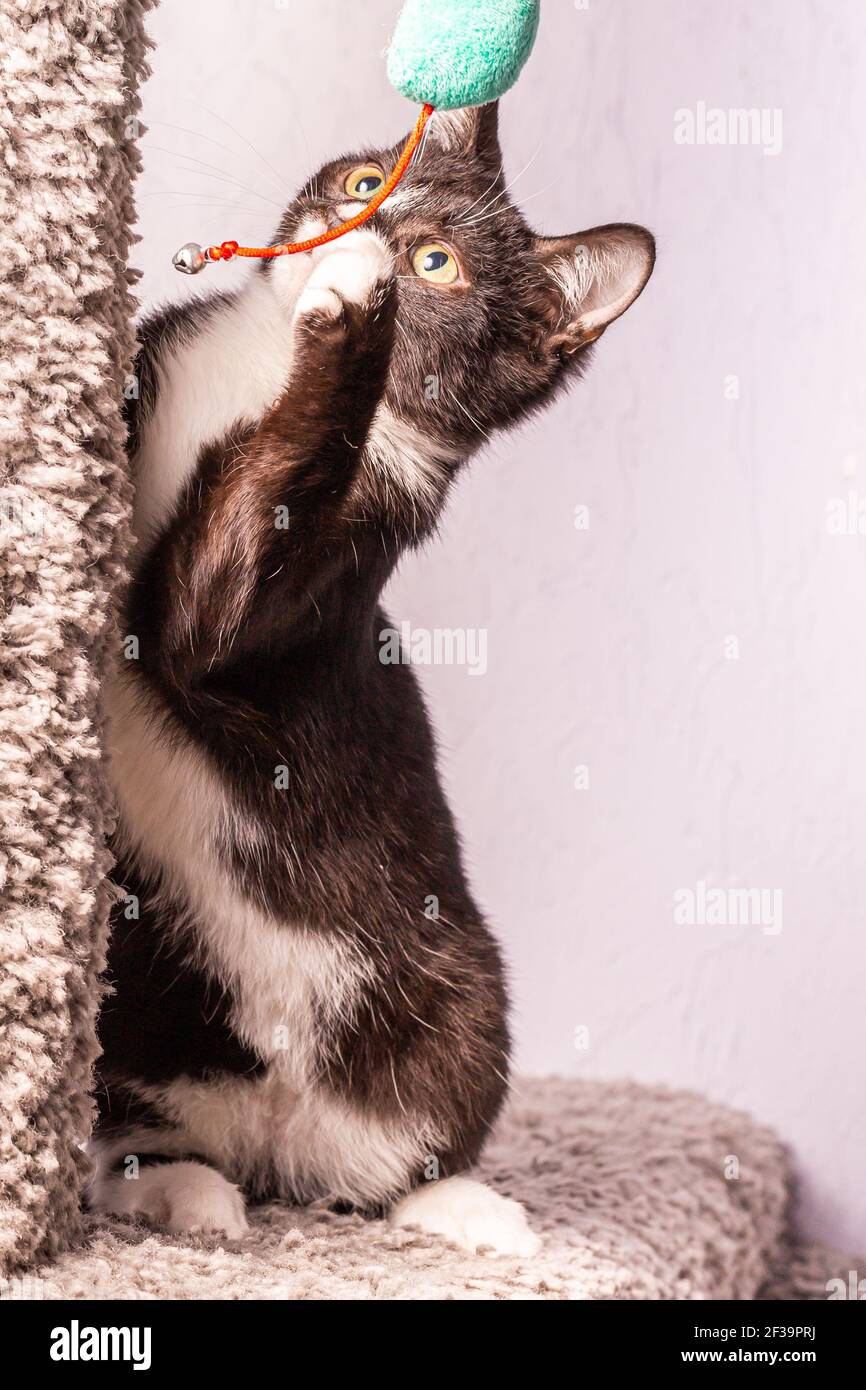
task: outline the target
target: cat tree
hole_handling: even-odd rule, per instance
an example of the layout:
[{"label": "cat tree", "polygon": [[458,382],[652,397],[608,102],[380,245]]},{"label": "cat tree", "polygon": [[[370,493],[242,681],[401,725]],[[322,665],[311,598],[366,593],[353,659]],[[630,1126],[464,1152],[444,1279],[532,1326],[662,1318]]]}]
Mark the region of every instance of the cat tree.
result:
[{"label": "cat tree", "polygon": [[0,41],[4,56],[0,118],[3,182],[0,198],[0,359],[0,574],[3,580],[0,607],[0,822],[0,1273],[68,1247],[80,1234],[79,1189],[85,1161],[79,1147],[90,1129],[89,1075],[95,1054],[94,1021],[107,926],[105,837],[111,811],[100,767],[99,683],[129,536],[130,487],[126,471],[121,404],[134,350],[132,279],[126,267],[133,218],[132,181],[139,163],[135,143],[138,84],[145,72],[143,16],[151,0],[1,0]]}]

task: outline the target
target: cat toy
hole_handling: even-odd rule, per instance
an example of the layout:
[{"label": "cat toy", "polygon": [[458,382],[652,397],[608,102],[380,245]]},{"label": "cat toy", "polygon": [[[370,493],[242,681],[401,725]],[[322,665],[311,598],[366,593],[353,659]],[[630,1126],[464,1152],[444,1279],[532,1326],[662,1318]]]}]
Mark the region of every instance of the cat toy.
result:
[{"label": "cat toy", "polygon": [[264,259],[310,251],[350,232],[370,219],[399,184],[411,163],[433,111],[481,105],[497,99],[514,84],[532,48],[539,22],[539,0],[407,0],[399,17],[387,54],[387,74],[394,88],[423,108],[390,176],[355,216],[315,237],[303,241],[264,247],[245,247],[232,240],[204,248],[196,243],[185,243],[172,258],[176,270],[195,275],[211,262],[230,260],[237,256]]}]

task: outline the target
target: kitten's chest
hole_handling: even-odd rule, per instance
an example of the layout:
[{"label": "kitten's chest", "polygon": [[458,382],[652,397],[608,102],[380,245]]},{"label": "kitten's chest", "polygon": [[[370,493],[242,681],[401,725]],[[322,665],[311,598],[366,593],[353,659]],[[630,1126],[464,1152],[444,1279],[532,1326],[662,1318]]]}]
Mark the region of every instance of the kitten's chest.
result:
[{"label": "kitten's chest", "polygon": [[234,426],[254,425],[284,388],[292,367],[292,334],[289,320],[266,286],[255,281],[236,299],[213,310],[196,331],[178,341],[157,361],[157,399],[141,402],[143,424],[135,464],[136,486],[133,529],[142,542],[153,535],[167,519],[184,486],[193,475],[203,448],[224,438]]},{"label": "kitten's chest", "polygon": [[180,730],[169,729],[156,700],[149,698],[134,673],[112,681],[107,692],[111,776],[120,810],[119,833],[125,855],[138,863],[146,877],[161,882],[169,905],[169,926],[203,969],[227,994],[230,1026],[244,1045],[274,1066],[288,1088],[304,1086],[315,1069],[321,1031],[333,1018],[351,1016],[362,990],[372,977],[371,964],[355,944],[322,926],[275,916],[242,890],[225,861],[226,844],[254,846],[257,830],[245,817],[208,758]]}]

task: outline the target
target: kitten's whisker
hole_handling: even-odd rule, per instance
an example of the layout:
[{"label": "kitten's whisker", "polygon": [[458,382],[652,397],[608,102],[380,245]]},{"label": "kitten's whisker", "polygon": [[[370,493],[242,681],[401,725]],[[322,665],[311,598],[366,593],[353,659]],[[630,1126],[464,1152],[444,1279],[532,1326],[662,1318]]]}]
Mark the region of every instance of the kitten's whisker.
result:
[{"label": "kitten's whisker", "polygon": [[229,212],[256,219],[261,219],[261,210],[248,208],[238,205],[233,202],[227,202],[221,206],[207,203],[183,203],[164,205],[164,211],[193,210],[202,212],[212,205],[220,217]]},{"label": "kitten's whisker", "polygon": [[[234,188],[241,192],[258,199],[281,212],[283,211],[283,205],[270,197],[258,192],[257,190],[235,180],[230,176],[226,176],[214,173],[208,173],[202,170],[191,169],[189,170],[181,169],[175,172],[207,178],[222,183],[227,187]],[[186,191],[192,194],[200,193],[207,194],[211,190],[198,190],[190,188]]]},{"label": "kitten's whisker", "polygon": [[[195,157],[153,145],[145,144],[140,148],[164,153],[178,159],[183,159],[201,166],[202,170],[206,171],[202,176],[213,178],[238,188],[282,210],[282,206],[273,199],[220,170],[217,166],[212,165]],[[194,174],[200,171],[190,169],[189,173]]]},{"label": "kitten's whisker", "polygon": [[[504,197],[509,190],[513,188],[518,178],[523,178],[523,176],[530,166],[538,157],[539,152],[541,152],[541,145],[538,145],[534,152],[521,169],[506,183],[505,187],[482,207],[478,209],[478,213],[473,217],[467,218],[467,214],[475,204],[471,203],[466,209],[459,219],[458,225],[462,227],[474,227],[476,221],[480,221],[483,216],[492,208],[494,204],[499,202],[500,197]],[[500,175],[502,173],[502,164],[499,168]],[[478,202],[477,198],[474,202]]]},{"label": "kitten's whisker", "polygon": [[[286,192],[286,180],[242,133],[236,129],[220,114],[212,111],[201,103],[189,98],[180,98],[200,107],[206,114],[219,121],[242,141],[276,178],[282,194],[290,202],[293,195]],[[301,133],[306,146],[306,137],[301,127]]]},{"label": "kitten's whisker", "polygon": [[[546,192],[558,182],[555,178],[535,193],[521,200],[520,205],[521,209],[527,203],[540,196]],[[508,208],[499,208],[476,221],[479,223],[492,217],[506,213],[511,209]],[[477,223],[472,224],[477,226]]]},{"label": "kitten's whisker", "polygon": [[[224,144],[208,136],[187,128],[163,121],[151,120],[147,122],[148,127],[160,126],[166,129],[186,134],[192,137],[206,142],[225,153],[239,159],[244,158],[239,152]],[[282,181],[275,177],[270,180],[282,199],[288,196]]]},{"label": "kitten's whisker", "polygon": [[495,185],[504,172],[504,167],[501,162],[499,168],[491,183],[483,191],[477,198],[464,209],[460,217],[454,222],[448,225],[458,225],[466,216],[482,199],[486,198],[487,195]]},{"label": "kitten's whisker", "polygon": [[[303,142],[305,153],[306,167],[311,167],[312,161],[310,146],[299,111],[303,109],[302,104],[294,100],[294,92],[289,92],[292,99],[290,110],[291,119],[295,122]],[[284,86],[286,85],[284,74],[281,79]],[[316,175],[316,186],[318,190],[318,171]]]},{"label": "kitten's whisker", "polygon": [[[153,190],[145,192],[139,195],[142,199],[160,196],[176,196],[201,200],[182,204],[185,208],[195,208],[204,209],[211,207],[223,210],[231,210],[261,218],[262,210],[258,208],[252,208],[238,204],[235,198],[228,195],[185,189],[183,190]],[[175,208],[182,205],[171,205]]]},{"label": "kitten's whisker", "polygon": [[492,439],[490,435],[469,412],[452,392],[446,391],[445,393],[458,407],[470,421],[477,430],[489,441]]},{"label": "kitten's whisker", "polygon": [[484,216],[514,185],[527,171],[538,156],[542,147],[540,142],[534,153],[520,171],[509,180],[501,191],[482,208],[476,216],[467,222],[464,215],[462,225],[475,225],[477,221],[482,220]]},{"label": "kitten's whisker", "polygon": [[478,217],[482,216],[490,207],[492,207],[497,199],[496,197],[484,203],[475,215],[471,218],[464,217],[449,225],[461,227],[473,226]]},{"label": "kitten's whisker", "polygon": [[420,163],[426,148],[426,144],[430,133],[430,123],[428,122],[425,126],[422,136],[421,141],[414,158],[413,163],[421,164]]}]

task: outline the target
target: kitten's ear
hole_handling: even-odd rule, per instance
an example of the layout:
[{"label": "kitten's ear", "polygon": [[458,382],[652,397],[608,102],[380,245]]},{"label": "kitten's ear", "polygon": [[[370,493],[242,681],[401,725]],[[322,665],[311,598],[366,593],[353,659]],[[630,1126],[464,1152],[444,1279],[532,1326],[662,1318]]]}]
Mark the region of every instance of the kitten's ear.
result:
[{"label": "kitten's ear", "polygon": [[610,323],[624,313],[642,291],[652,273],[655,257],[655,240],[645,228],[629,224],[611,224],[566,237],[535,238],[535,249],[552,281],[553,315],[549,344],[553,351],[569,355],[599,337]]},{"label": "kitten's ear", "polygon": [[485,105],[447,110],[435,111],[429,122],[429,139],[433,145],[446,152],[462,154],[479,159],[491,168],[500,167],[502,162],[498,133],[498,100]]}]

